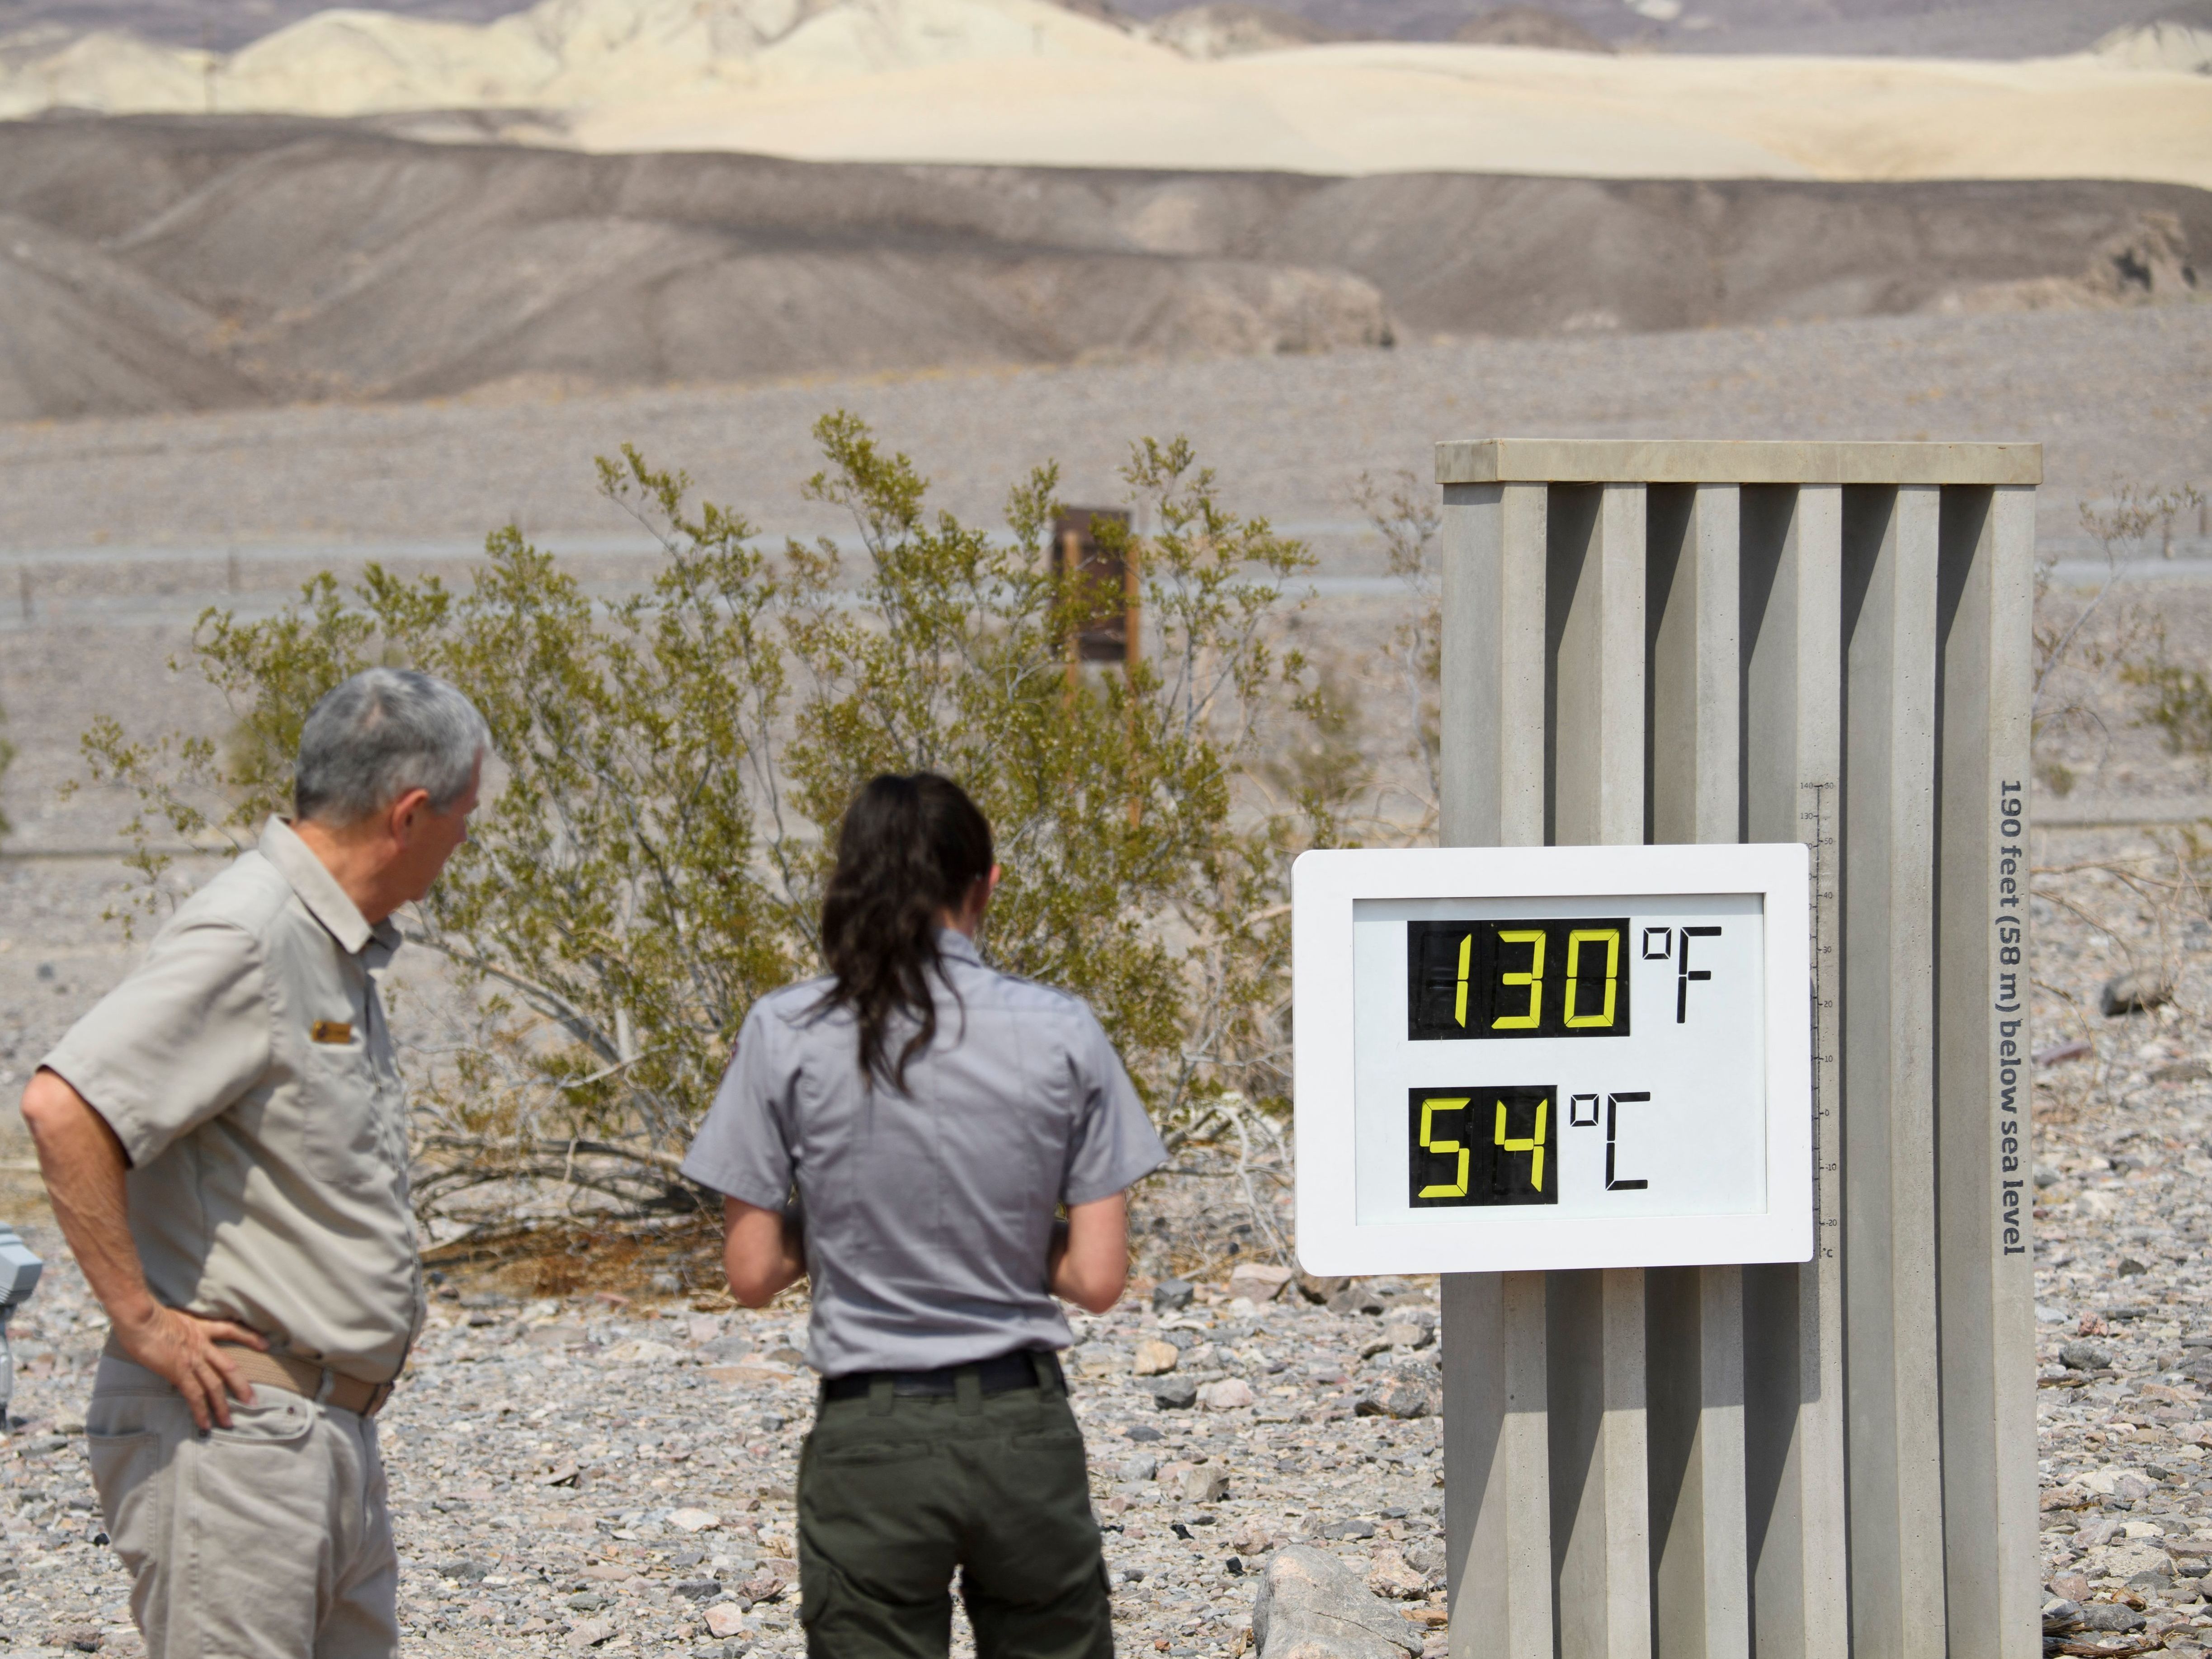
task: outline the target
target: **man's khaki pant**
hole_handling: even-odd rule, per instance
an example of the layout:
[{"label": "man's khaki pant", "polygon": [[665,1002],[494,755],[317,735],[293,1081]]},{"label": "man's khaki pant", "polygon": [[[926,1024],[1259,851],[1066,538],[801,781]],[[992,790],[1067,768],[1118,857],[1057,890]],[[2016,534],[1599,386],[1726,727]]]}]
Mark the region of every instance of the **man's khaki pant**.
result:
[{"label": "man's khaki pant", "polygon": [[374,1421],[264,1384],[250,1407],[232,1402],[232,1427],[198,1432],[181,1397],[155,1374],[111,1355],[101,1358],[87,1418],[88,1451],[109,1536],[133,1579],[131,1607],[151,1659],[384,1659],[398,1652],[397,1561]]}]

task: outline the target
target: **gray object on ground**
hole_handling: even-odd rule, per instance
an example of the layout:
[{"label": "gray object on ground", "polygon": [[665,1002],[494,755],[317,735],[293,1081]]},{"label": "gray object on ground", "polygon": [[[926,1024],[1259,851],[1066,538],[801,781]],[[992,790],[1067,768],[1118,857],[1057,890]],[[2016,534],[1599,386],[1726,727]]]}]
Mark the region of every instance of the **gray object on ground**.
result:
[{"label": "gray object on ground", "polygon": [[1399,1659],[1400,1653],[1418,1654],[1423,1646],[1419,1634],[1395,1608],[1370,1593],[1358,1575],[1334,1553],[1310,1546],[1294,1545],[1277,1552],[1269,1562],[1256,1596],[1253,1614],[1253,1638],[1260,1659]]},{"label": "gray object on ground", "polygon": [[41,1260],[26,1246],[12,1229],[0,1224],[0,1432],[5,1431],[12,1395],[12,1358],[6,1328],[13,1311],[27,1301],[38,1285],[44,1267]]},{"label": "gray object on ground", "polygon": [[1158,1282],[1152,1292],[1152,1305],[1156,1312],[1178,1311],[1188,1308],[1193,1299],[1195,1287],[1192,1282],[1179,1279],[1169,1279]]},{"label": "gray object on ground", "polygon": [[2132,1012],[2150,1011],[2172,1000],[2172,988],[2166,976],[2156,969],[2140,969],[2123,973],[2106,981],[2101,991],[2101,1009],[2106,1018],[2118,1018]]},{"label": "gray object on ground", "polygon": [[1197,1385],[1188,1378],[1169,1376],[1158,1379],[1152,1387],[1156,1407],[1163,1410],[1188,1410],[1196,1404]]}]

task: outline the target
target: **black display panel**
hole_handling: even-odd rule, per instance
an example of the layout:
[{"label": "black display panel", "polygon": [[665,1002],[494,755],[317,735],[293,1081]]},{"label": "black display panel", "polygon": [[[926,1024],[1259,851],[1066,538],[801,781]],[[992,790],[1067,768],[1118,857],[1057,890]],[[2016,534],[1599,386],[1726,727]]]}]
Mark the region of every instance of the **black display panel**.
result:
[{"label": "black display panel", "polygon": [[1408,1037],[1413,1041],[1630,1036],[1631,1032],[1630,922],[1624,918],[1521,919],[1468,921],[1412,921],[1407,924]]},{"label": "black display panel", "polygon": [[1557,1092],[1542,1085],[1482,1086],[1409,1091],[1409,1201],[1413,1208],[1556,1205],[1559,1193]]}]

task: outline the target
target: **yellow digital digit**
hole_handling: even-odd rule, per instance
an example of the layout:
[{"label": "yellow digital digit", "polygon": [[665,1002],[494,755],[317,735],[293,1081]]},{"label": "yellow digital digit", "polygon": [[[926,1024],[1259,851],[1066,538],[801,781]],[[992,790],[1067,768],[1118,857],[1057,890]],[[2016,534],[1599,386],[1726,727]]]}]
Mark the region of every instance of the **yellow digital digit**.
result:
[{"label": "yellow digital digit", "polygon": [[1536,1107],[1533,1135],[1523,1138],[1508,1138],[1508,1109],[1503,1099],[1497,1102],[1494,1143],[1497,1147],[1509,1152],[1528,1152],[1531,1154],[1531,1187],[1537,1191],[1541,1192],[1547,1099],[1539,1099]]},{"label": "yellow digital digit", "polygon": [[[1569,1028],[1600,1028],[1611,1026],[1614,1021],[1617,981],[1621,937],[1616,929],[1572,930],[1569,935],[1563,1023]],[[1607,949],[1602,1012],[1590,1015],[1577,1012],[1579,953],[1583,944],[1604,940]]]},{"label": "yellow digital digit", "polygon": [[1542,929],[1525,930],[1500,930],[1497,937],[1502,944],[1532,944],[1533,952],[1530,967],[1526,972],[1505,972],[1499,976],[1500,984],[1510,987],[1527,986],[1528,992],[1528,1009],[1525,1014],[1495,1018],[1492,1029],[1535,1029],[1540,1023],[1541,982],[1543,975],[1546,935]]},{"label": "yellow digital digit", "polygon": [[1436,1113],[1462,1110],[1469,1104],[1469,1097],[1433,1097],[1423,1101],[1420,1122],[1420,1145],[1423,1150],[1442,1155],[1456,1154],[1456,1185],[1433,1184],[1422,1188],[1418,1195],[1422,1199],[1466,1197],[1469,1188],[1470,1152],[1456,1140],[1435,1139],[1434,1116]]},{"label": "yellow digital digit", "polygon": [[1462,939],[1458,952],[1455,1007],[1455,1021],[1463,1029],[1466,1025],[1472,939],[1471,933]]}]

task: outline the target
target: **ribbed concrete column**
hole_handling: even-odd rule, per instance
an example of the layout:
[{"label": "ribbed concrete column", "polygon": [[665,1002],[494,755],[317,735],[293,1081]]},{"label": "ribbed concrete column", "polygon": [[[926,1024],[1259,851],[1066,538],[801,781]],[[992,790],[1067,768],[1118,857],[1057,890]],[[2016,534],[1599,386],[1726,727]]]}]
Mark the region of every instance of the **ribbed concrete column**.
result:
[{"label": "ribbed concrete column", "polygon": [[[1646,1306],[1653,1647],[1659,1659],[1742,1659],[1748,1649],[1743,1419],[1742,1269],[1733,1266],[1651,1269],[1647,1274]],[[1646,622],[1650,638],[1648,728],[1650,839],[1662,842],[1729,842],[1741,839],[1739,654],[1741,490],[1729,484],[1653,489]]]},{"label": "ribbed concrete column", "polygon": [[[1547,1293],[1552,1438],[1552,1529],[1560,1659],[1646,1659],[1650,1650],[1644,1285],[1641,1269],[1551,1273]],[[1646,489],[1638,483],[1553,489],[1547,538],[1547,615],[1551,648],[1550,840],[1559,844],[1635,844],[1643,839],[1644,815]]]},{"label": "ribbed concrete column", "polygon": [[1936,1334],[1933,1026],[1935,631],[1940,500],[1936,486],[1847,489],[1844,520],[1844,726],[1843,1078],[1848,1486],[1853,1651],[1885,1659],[1940,1659],[1946,1650],[1942,1475]]},{"label": "ribbed concrete column", "polygon": [[[1452,1620],[1451,1659],[1551,1659],[1554,1652],[1545,1280],[1543,1274],[1444,1274],[1442,1296],[1448,1573],[1451,1607],[1477,1613]],[[1529,845],[1543,841],[1546,787],[1546,556],[1548,491],[1542,484],[1446,486],[1443,516],[1442,838],[1445,846]]]},{"label": "ribbed concrete column", "polygon": [[2033,493],[2021,488],[1944,489],[1937,619],[1939,710],[1936,1115],[1942,1339],[1942,1445],[1947,1601],[1953,1659],[2004,1659],[2036,1650],[2039,1577],[2032,1250],[2031,1044],[2027,1028],[2027,787],[2033,584]]},{"label": "ribbed concrete column", "polygon": [[1545,1274],[1443,1274],[1441,1353],[1446,1382],[1444,1432],[1449,1606],[1471,1611],[1451,1623],[1451,1659],[1547,1659],[1554,1649],[1549,1517]]},{"label": "ribbed concrete column", "polygon": [[1753,1265],[1744,1269],[1747,1522],[1750,1563],[1752,1650],[1761,1659],[1844,1659],[1849,1650],[1844,1420],[1839,1079],[1839,946],[1842,494],[1836,485],[1778,486],[1744,490],[1741,621],[1745,821],[1752,842],[1803,841],[1814,848],[1814,1054],[1816,1254],[1809,1263]]}]

